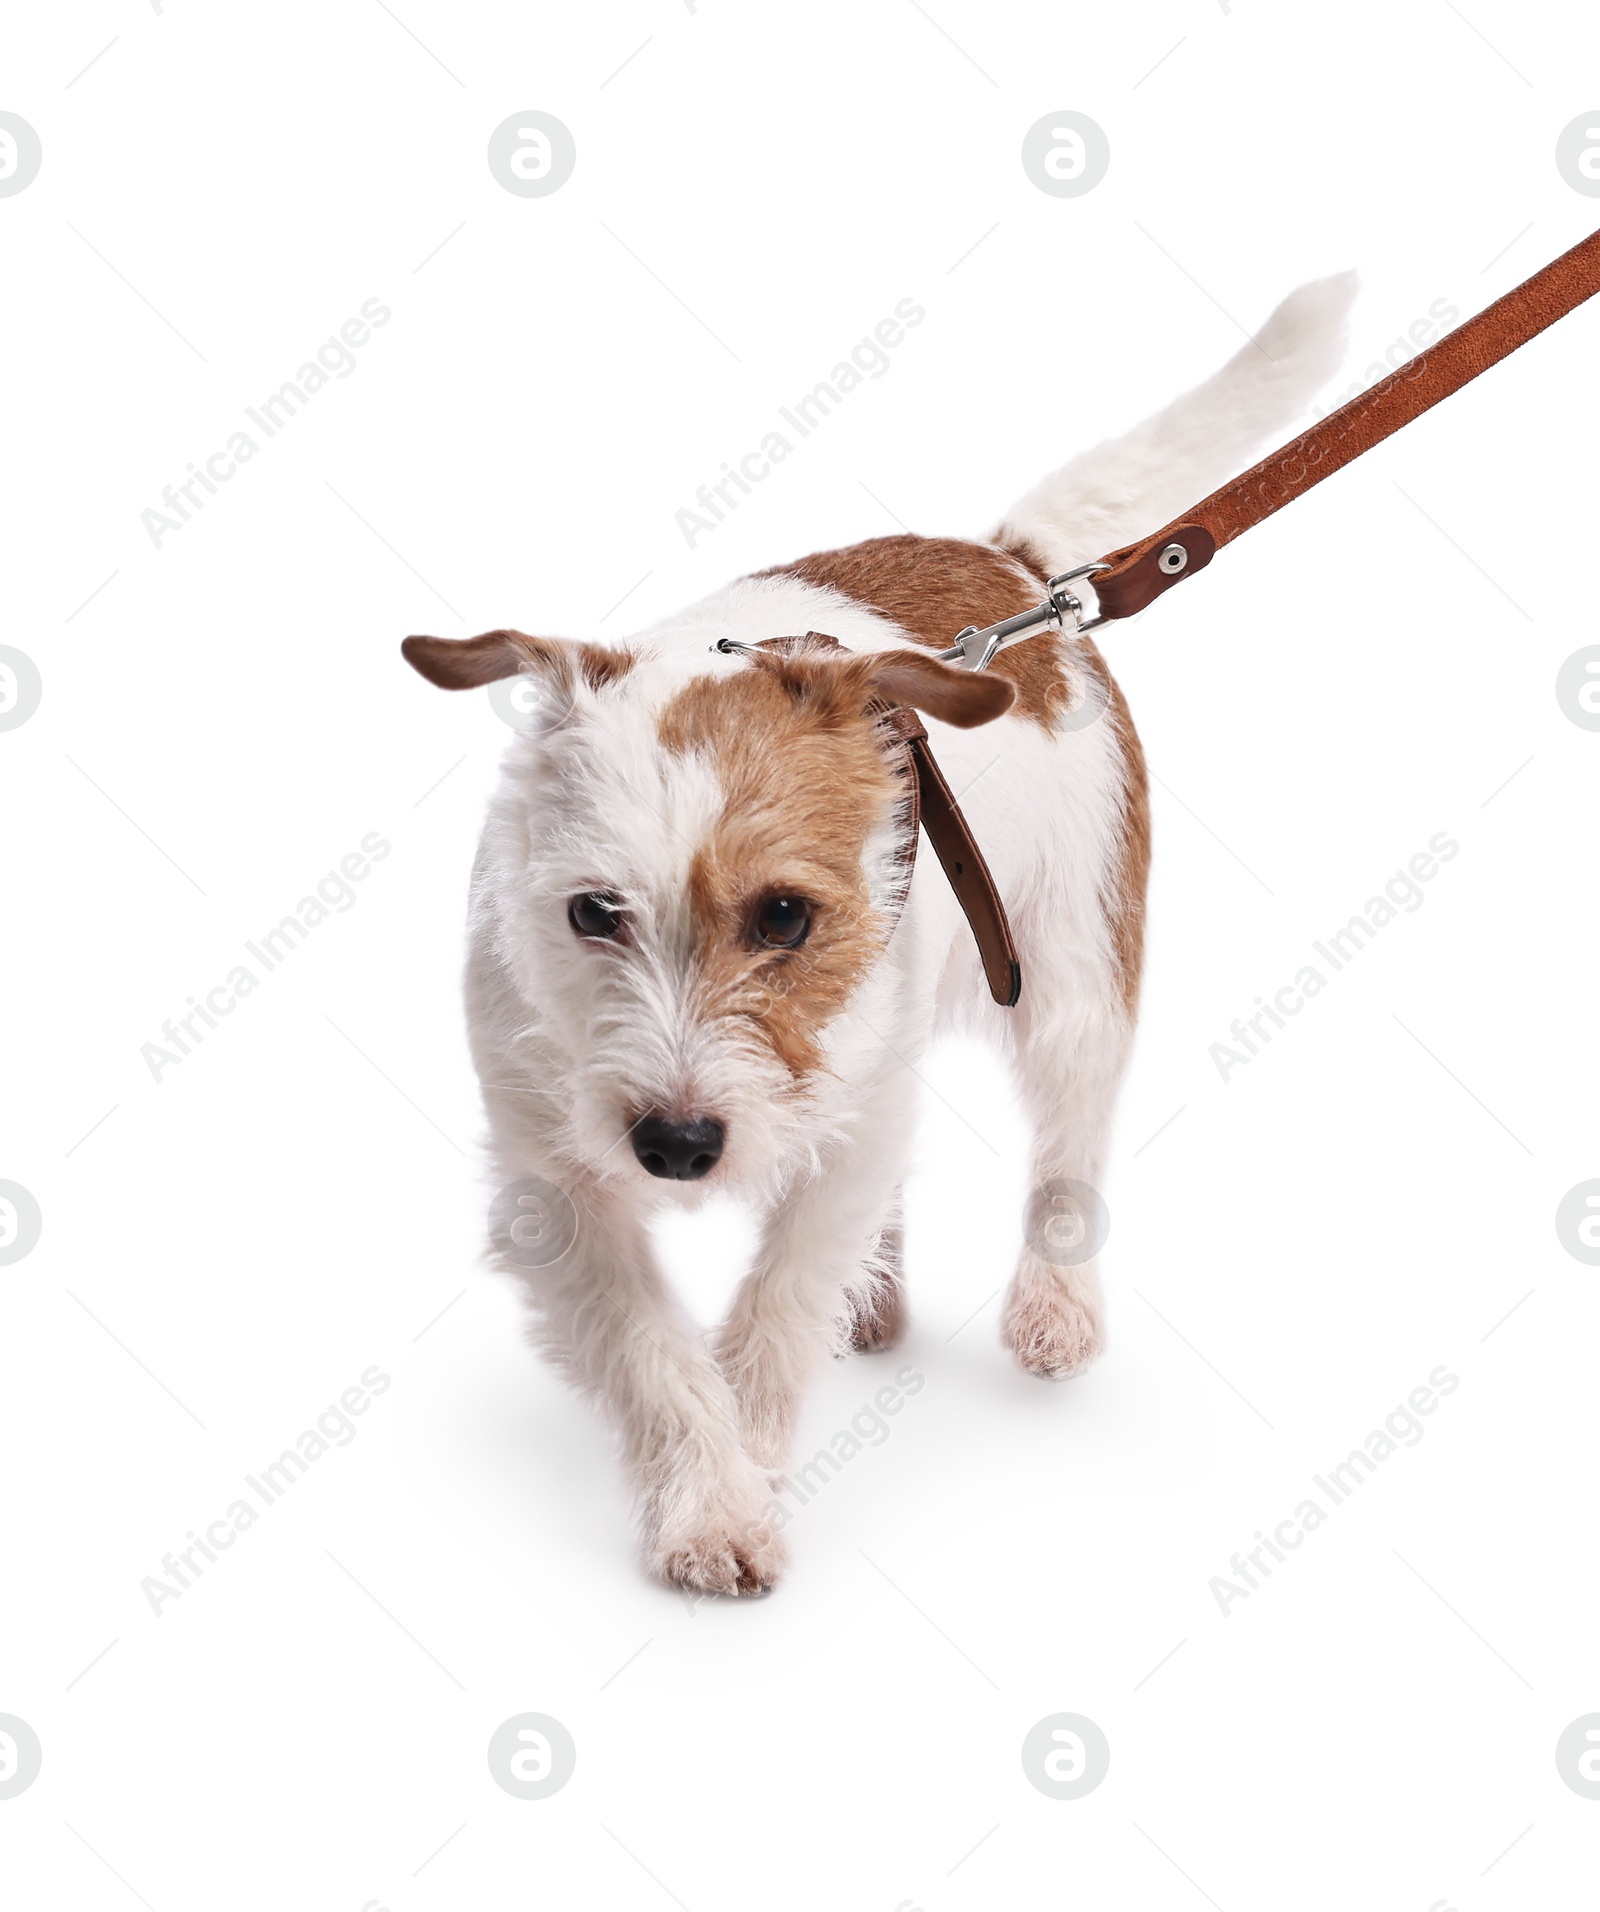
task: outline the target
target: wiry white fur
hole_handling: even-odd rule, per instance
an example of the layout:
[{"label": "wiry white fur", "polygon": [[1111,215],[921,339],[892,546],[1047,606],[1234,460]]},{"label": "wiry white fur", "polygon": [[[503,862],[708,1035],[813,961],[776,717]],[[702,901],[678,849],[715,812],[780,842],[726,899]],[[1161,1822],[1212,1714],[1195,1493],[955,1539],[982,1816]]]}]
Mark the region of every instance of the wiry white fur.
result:
[{"label": "wiry white fur", "polygon": [[[501,1184],[534,1175],[564,1190],[578,1212],[575,1244],[550,1268],[522,1269],[541,1343],[611,1414],[640,1496],[647,1560],[663,1576],[713,1592],[769,1585],[782,1563],[767,1472],[783,1464],[801,1388],[885,1279],[873,1247],[896,1206],[915,1114],[915,1062],[937,1029],[959,1023],[991,1035],[1012,1058],[1034,1131],[1033,1185],[1064,1176],[1097,1186],[1106,1164],[1112,1106],[1131,1038],[1104,907],[1120,846],[1129,761],[1112,722],[1053,733],[1014,715],[969,732],[928,721],[934,749],[1008,902],[1026,984],[1011,1012],[990,1002],[971,937],[936,860],[924,853],[887,950],[825,1034],[827,1065],[801,1089],[739,1019],[708,1015],[693,961],[686,877],[724,801],[713,764],[663,751],[656,728],[661,707],[692,677],[751,668],[709,651],[713,641],[826,630],[855,652],[904,645],[907,634],[850,599],[782,577],[743,579],[632,640],[646,661],[599,693],[580,686],[572,716],[548,734],[515,738],[489,815],[472,883],[468,1015]],[[1159,527],[1283,435],[1336,364],[1354,279],[1348,275],[1301,288],[1217,376],[1120,440],[1078,458],[1025,496],[994,535],[1022,539],[1061,569]],[[690,1200],[710,1185],[742,1189],[765,1215],[758,1256],[710,1347],[675,1300],[652,1258],[647,1219],[662,1199]],[[1055,1267],[1025,1248],[1005,1305],[1005,1336],[1025,1366],[1053,1376],[1074,1372],[1099,1346],[1099,1288],[1094,1266]],[[643,1109],[715,1114],[727,1127],[727,1151],[708,1184],[652,1181],[632,1156],[627,1125]],[[635,925],[629,949],[580,944],[566,923],[567,898],[589,888],[621,894]],[[874,896],[885,901],[897,882],[895,818],[878,818],[867,858]]]}]

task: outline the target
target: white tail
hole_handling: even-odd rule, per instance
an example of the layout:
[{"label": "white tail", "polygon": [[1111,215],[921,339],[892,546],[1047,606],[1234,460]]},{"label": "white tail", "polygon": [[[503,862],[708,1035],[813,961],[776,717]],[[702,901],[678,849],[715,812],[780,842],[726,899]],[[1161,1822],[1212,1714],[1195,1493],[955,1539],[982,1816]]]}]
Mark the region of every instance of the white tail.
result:
[{"label": "white tail", "polygon": [[1354,271],[1305,284],[1283,300],[1254,339],[1217,373],[1126,434],[1081,454],[1040,482],[1009,511],[989,540],[1010,545],[1025,543],[1053,574],[1134,541],[1180,515],[1288,434],[1317,391],[1333,377],[1343,360],[1348,317],[1359,285]]}]

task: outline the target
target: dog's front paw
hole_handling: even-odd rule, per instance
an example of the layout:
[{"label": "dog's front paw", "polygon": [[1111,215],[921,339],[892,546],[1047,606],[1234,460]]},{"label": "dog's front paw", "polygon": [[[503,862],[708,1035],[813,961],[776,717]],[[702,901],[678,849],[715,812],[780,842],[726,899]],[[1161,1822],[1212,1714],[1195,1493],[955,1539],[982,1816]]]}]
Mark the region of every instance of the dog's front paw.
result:
[{"label": "dog's front paw", "polygon": [[664,1537],[651,1548],[651,1565],[658,1576],[670,1584],[701,1593],[729,1595],[760,1595],[774,1586],[786,1562],[782,1546],[765,1522],[709,1517],[695,1531]]},{"label": "dog's front paw", "polygon": [[645,1520],[647,1563],[656,1576],[670,1584],[706,1594],[757,1595],[774,1586],[787,1560],[783,1546],[765,1514],[772,1507],[765,1481],[754,1469],[734,1469],[735,1479],[697,1483],[686,1493],[680,1480],[652,1499]]},{"label": "dog's front paw", "polygon": [[1103,1346],[1099,1284],[1090,1265],[1056,1269],[1026,1252],[1008,1295],[1002,1319],[1002,1339],[1025,1370],[1049,1379],[1064,1379],[1087,1367]]}]

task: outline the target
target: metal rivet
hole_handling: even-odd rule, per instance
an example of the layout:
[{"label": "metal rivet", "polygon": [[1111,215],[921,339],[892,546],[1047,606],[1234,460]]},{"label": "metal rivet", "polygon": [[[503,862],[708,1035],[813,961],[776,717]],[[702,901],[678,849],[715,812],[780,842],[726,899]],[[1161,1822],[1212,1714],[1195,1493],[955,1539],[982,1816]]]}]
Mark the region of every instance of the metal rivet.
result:
[{"label": "metal rivet", "polygon": [[1185,570],[1189,560],[1189,555],[1185,546],[1174,541],[1162,549],[1158,556],[1157,563],[1158,567],[1165,575],[1174,576]]}]

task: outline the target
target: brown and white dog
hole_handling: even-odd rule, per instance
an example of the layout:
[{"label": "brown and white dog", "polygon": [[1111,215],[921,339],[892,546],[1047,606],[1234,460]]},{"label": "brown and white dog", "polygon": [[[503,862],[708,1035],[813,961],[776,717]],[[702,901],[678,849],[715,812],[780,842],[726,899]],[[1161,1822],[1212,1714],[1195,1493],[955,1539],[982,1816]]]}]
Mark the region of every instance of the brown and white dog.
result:
[{"label": "brown and white dog", "polygon": [[[541,1343],[614,1420],[639,1497],[648,1564],[668,1581],[722,1594],[764,1590],[782,1567],[769,1474],[783,1466],[802,1388],[830,1352],[890,1345],[903,1322],[897,1203],[914,1126],[915,1062],[941,1028],[981,1029],[1009,1056],[1033,1130],[1032,1185],[1100,1184],[1138,1000],[1149,832],[1145,763],[1126,705],[1092,642],[1042,633],[1005,652],[981,675],[939,664],[928,652],[1041,601],[1045,579],[1143,535],[1193,504],[1285,431],[1338,365],[1354,280],[1347,275],[1301,288],[1222,372],[1122,439],[1090,451],[1040,483],[983,542],[896,535],[750,575],[618,647],[499,631],[463,641],[409,637],[403,653],[435,685],[466,689],[522,673],[535,700],[506,757],[472,879],[467,1009],[500,1183],[536,1194],[532,1252],[499,1230],[502,1263],[524,1281]],[[1026,982],[1017,1008],[991,1002],[973,942],[938,862],[923,854],[905,891],[906,808],[869,708],[875,699],[917,708],[1008,906]],[[757,1258],[709,1345],[676,1302],[653,1257],[648,1222],[659,1203],[723,1187],[741,1192],[763,1215]],[[1102,1341],[1102,1304],[1095,1262],[1043,1256],[1025,1242],[1003,1308],[1002,1338],[1031,1374],[1064,1378],[1092,1360]],[[713,655],[712,644],[827,632],[847,651]]]}]

